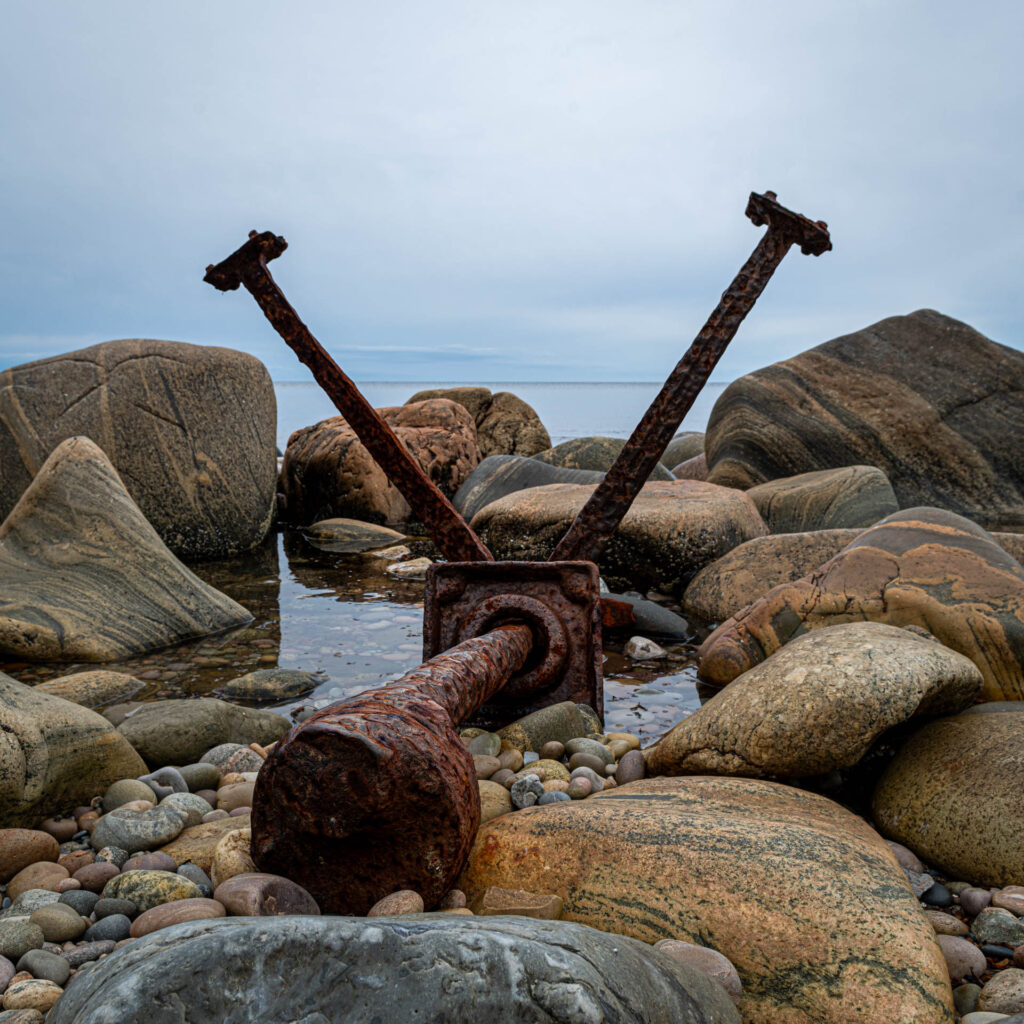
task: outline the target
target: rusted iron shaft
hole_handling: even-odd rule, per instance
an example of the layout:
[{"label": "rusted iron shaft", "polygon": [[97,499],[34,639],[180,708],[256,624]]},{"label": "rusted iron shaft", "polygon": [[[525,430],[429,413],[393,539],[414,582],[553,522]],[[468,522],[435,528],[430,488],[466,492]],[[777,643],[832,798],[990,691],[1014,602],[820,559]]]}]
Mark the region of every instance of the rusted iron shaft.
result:
[{"label": "rusted iron shaft", "polygon": [[352,381],[323,348],[288,302],[267,268],[267,262],[280,256],[288,246],[284,238],[269,232],[258,233],[252,231],[247,242],[222,262],[208,267],[203,280],[222,291],[235,290],[242,284],[250,293],[274,328],[312,373],[374,459],[410,505],[414,515],[424,524],[430,537],[448,559],[459,561],[493,560],[491,553],[420,466],[390,428],[366,400]]},{"label": "rusted iron shaft", "polygon": [[751,194],[745,214],[757,225],[768,224],[768,229],[717,305],[684,357],[680,360],[604,478],[592,494],[550,556],[551,560],[598,560],[604,548],[654,468],[742,322],[791,246],[798,243],[804,253],[818,255],[832,248],[826,225],[796,214],[777,203],[774,192]]},{"label": "rusted iron shaft", "polygon": [[506,624],[439,655],[390,684],[326,707],[290,731],[266,761],[256,782],[252,812],[252,855],[259,869],[291,878],[311,892],[325,913],[363,915],[380,898],[401,888],[419,892],[430,910],[452,887],[467,858],[480,821],[479,791],[472,757],[459,738],[455,727],[498,691],[527,660],[534,642],[529,626]]}]

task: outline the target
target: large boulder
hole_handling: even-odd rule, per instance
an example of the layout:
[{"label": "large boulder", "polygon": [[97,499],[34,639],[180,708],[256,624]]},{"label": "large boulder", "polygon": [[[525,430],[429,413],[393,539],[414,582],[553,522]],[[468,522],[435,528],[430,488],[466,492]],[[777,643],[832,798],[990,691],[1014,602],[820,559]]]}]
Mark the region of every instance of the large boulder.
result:
[{"label": "large boulder", "polygon": [[436,399],[447,399],[462,405],[471,415],[476,426],[477,442],[484,457],[503,454],[508,455],[531,456],[550,447],[550,437],[534,409],[517,396],[509,392],[492,393],[485,387],[458,387],[446,389],[432,389],[419,392],[411,397],[406,404]]},{"label": "large boulder", "polygon": [[888,479],[882,471],[872,466],[850,466],[836,469],[822,470],[770,481],[751,488],[747,492],[754,502],[771,533],[786,534],[829,529],[864,528],[897,511],[899,507]]},{"label": "large boulder", "polygon": [[485,506],[509,494],[554,483],[599,483],[605,475],[599,471],[563,468],[547,464],[536,459],[513,455],[492,455],[482,460],[460,487],[453,500],[454,506],[468,523]]},{"label": "large boulder", "polygon": [[774,534],[755,538],[736,547],[705,567],[691,580],[683,596],[682,605],[686,614],[704,623],[719,623],[725,621],[780,584],[792,582],[811,573],[837,554],[864,531],[858,529],[843,530],[824,530],[790,534]]},{"label": "large boulder", "polygon": [[704,974],[642,943],[565,922],[503,917],[480,919],[460,915],[423,914],[372,918],[290,916],[225,918],[176,925],[141,938],[106,958],[70,987],[47,1018],[50,1024],[170,1024],[238,1019],[238,1006],[246,1007],[245,1020],[257,1024],[287,1021],[323,1024],[397,1024],[422,1018],[452,1024],[479,1024],[480,1020],[567,1024],[737,1024],[741,1021],[724,988]]},{"label": "large boulder", "polygon": [[805,472],[854,465],[874,465],[887,474],[901,507],[928,505],[955,511],[993,529],[999,522],[1022,524],[1024,512],[1024,353],[989,340],[970,327],[929,309],[891,318],[735,380],[720,396],[712,412],[705,439],[710,482],[744,488]]},{"label": "large boulder", "polygon": [[648,774],[660,775],[708,774],[790,778],[816,775],[854,766],[882,733],[914,716],[955,713],[969,706],[983,681],[972,661],[936,642],[899,628],[870,621],[831,626],[799,637],[738,678],[674,727],[646,755]]},{"label": "large boulder", "polygon": [[923,725],[902,747],[879,780],[873,796],[872,812],[879,829],[952,877],[990,886],[1024,885],[1024,705],[1024,701],[980,704],[961,714]]},{"label": "large boulder", "polygon": [[[410,507],[343,418],[336,416],[296,431],[289,438],[281,470],[282,515],[290,522],[303,525],[336,517],[356,519],[374,523],[400,523],[410,519]],[[435,485],[450,498],[481,460],[473,419],[464,407],[446,399],[431,400],[377,410]]]},{"label": "large boulder", "polygon": [[106,455],[90,439],[77,437],[59,443],[0,529],[0,651],[18,659],[96,661],[114,660],[247,623],[252,617],[246,609],[200,580],[171,553],[129,495]]},{"label": "large boulder", "polygon": [[0,827],[31,826],[56,812],[87,804],[116,780],[136,777],[147,771],[143,761],[126,740],[102,716],[79,705],[39,691],[0,673]]},{"label": "large boulder", "polygon": [[213,698],[171,699],[131,705],[116,705],[103,713],[117,728],[119,732],[152,767],[196,763],[208,750],[225,743],[253,743],[267,745],[280,739],[292,725],[288,719],[273,712],[244,707]]},{"label": "large boulder", "polygon": [[262,541],[271,524],[277,474],[275,454],[276,400],[268,371],[256,357],[230,349],[156,340],[136,339],[113,341],[5,370],[0,376],[0,519],[9,513],[58,443],[77,435],[88,436],[107,454],[139,508],[172,552],[185,559],[214,558],[249,549]]},{"label": "large boulder", "polygon": [[[605,473],[610,469],[627,442],[625,439],[598,436],[570,439],[533,457],[539,461],[561,468],[589,470]],[[648,477],[649,480],[674,480],[674,475],[659,461]]]},{"label": "large boulder", "polygon": [[937,509],[923,508],[901,511],[865,531],[817,571],[796,581],[778,586],[722,624],[705,640],[698,652],[700,677],[713,684],[723,686],[761,661],[791,639],[813,629],[859,620],[919,626],[935,635],[942,643],[972,659],[984,677],[983,695],[987,700],[1024,699],[1024,569],[981,528],[957,515]]},{"label": "large boulder", "polygon": [[[697,481],[658,482],[646,483],[606,547],[599,563],[604,576],[638,588],[655,587],[661,590],[681,589],[697,571],[740,543],[767,532],[751,500],[742,492]],[[484,507],[473,519],[471,524],[497,558],[545,561],[594,490],[593,485],[554,484],[513,493]]]},{"label": "large boulder", "polygon": [[932,931],[888,846],[863,820],[821,796],[772,783],[738,778],[695,777],[639,781],[587,799],[551,807],[529,808],[482,824],[460,885],[476,907],[488,886],[550,892],[563,898],[563,918],[651,942],[670,937],[715,948],[735,964],[744,986],[739,1009],[746,1024],[876,1024],[881,1021],[947,1024],[954,1019],[946,963]]}]

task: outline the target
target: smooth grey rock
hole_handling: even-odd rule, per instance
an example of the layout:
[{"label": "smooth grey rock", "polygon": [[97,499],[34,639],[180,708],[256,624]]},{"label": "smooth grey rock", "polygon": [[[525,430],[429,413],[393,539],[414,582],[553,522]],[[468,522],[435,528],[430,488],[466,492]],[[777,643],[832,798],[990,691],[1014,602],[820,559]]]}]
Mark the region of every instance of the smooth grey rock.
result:
[{"label": "smooth grey rock", "polygon": [[598,471],[557,467],[533,458],[514,455],[492,455],[482,460],[458,490],[452,503],[468,523],[479,510],[496,500],[517,491],[553,483],[594,483],[603,479],[604,473]]},{"label": "smooth grey rock", "polygon": [[177,769],[185,780],[190,792],[196,792],[205,789],[216,790],[219,785],[221,774],[220,770],[214,765],[206,762],[197,762]]},{"label": "smooth grey rock", "polygon": [[117,946],[113,940],[97,940],[99,941],[81,943],[69,950],[64,951],[61,955],[66,959],[72,968],[78,968],[85,964],[96,960],[101,956],[111,954]]},{"label": "smooth grey rock", "polygon": [[281,738],[292,725],[288,719],[273,712],[242,707],[212,698],[203,698],[198,700],[174,699],[134,705],[119,705],[105,710],[104,714],[150,766],[197,762],[213,747],[227,743],[256,743],[267,745]]},{"label": "smooth grey rock", "polygon": [[98,894],[84,889],[74,889],[61,894],[58,901],[69,906],[83,917],[91,915],[100,897]]},{"label": "smooth grey rock", "polygon": [[187,814],[174,806],[161,805],[148,811],[135,811],[119,808],[100,818],[91,834],[90,841],[95,850],[108,846],[115,846],[132,853],[157,848],[173,840],[185,827]]},{"label": "smooth grey rock", "polygon": [[[187,923],[154,932],[116,951],[71,986],[49,1015],[48,1024],[180,1024],[185,1020],[261,1024],[284,1021],[312,1024],[365,1024],[414,1020],[430,1007],[445,1024],[477,1024],[487,1021],[527,1024],[739,1024],[740,1018],[724,989],[712,980],[643,943],[569,922],[497,917],[479,919],[443,914],[369,918],[291,917],[224,919]],[[302,970],[283,969],[283,965],[301,965]]]},{"label": "smooth grey rock", "polygon": [[44,938],[42,929],[23,918],[0,922],[0,955],[16,963],[29,950],[42,948]]},{"label": "smooth grey rock", "polygon": [[538,776],[534,774],[527,774],[516,781],[510,788],[511,802],[516,809],[521,809],[534,805],[545,791]]},{"label": "smooth grey rock", "polygon": [[102,812],[108,813],[127,803],[139,800],[146,800],[156,803],[158,798],[154,788],[142,779],[121,779],[112,783],[107,789],[102,798]]},{"label": "smooth grey rock", "polygon": [[190,863],[186,863],[179,866],[177,873],[181,875],[201,887],[205,886],[212,892],[214,888],[212,881],[206,872],[200,866]]},{"label": "smooth grey rock", "polygon": [[257,670],[228,681],[217,688],[217,693],[229,701],[248,701],[255,702],[291,700],[315,689],[320,680],[311,673],[298,670],[268,668]]},{"label": "smooth grey rock", "polygon": [[186,792],[175,792],[161,800],[160,806],[172,807],[186,815],[185,828],[201,823],[203,816],[215,809],[203,798],[194,793]]},{"label": "smooth grey rock", "polygon": [[1001,908],[987,907],[979,912],[972,923],[971,928],[972,935],[979,943],[1003,945],[1014,947],[1024,944],[1024,919],[1020,919],[1010,912]]},{"label": "smooth grey rock", "polygon": [[66,959],[59,955],[40,949],[27,951],[19,960],[17,966],[19,971],[26,970],[37,979],[50,981],[61,987],[67,983],[71,968]]}]

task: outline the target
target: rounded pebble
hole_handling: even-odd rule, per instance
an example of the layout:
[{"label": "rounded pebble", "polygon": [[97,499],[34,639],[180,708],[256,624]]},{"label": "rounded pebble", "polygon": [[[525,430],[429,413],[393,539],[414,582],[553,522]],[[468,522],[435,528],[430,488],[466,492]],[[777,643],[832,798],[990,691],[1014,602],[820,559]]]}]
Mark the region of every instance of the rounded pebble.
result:
[{"label": "rounded pebble", "polygon": [[211,763],[198,762],[178,768],[179,773],[191,792],[195,793],[201,790],[215,790],[219,784],[221,775],[220,769]]},{"label": "rounded pebble", "polygon": [[936,937],[946,961],[949,976],[956,983],[972,976],[980,977],[986,969],[986,961],[984,955],[979,948],[965,938],[940,934]]},{"label": "rounded pebble", "polygon": [[422,897],[416,892],[412,890],[399,890],[384,897],[371,907],[367,914],[368,917],[397,915],[404,914],[416,914],[424,912],[424,903]]},{"label": "rounded pebble", "polygon": [[122,914],[114,914],[101,918],[85,932],[85,941],[92,942],[106,940],[118,941],[130,937],[131,922],[129,918]]},{"label": "rounded pebble", "polygon": [[63,993],[63,989],[49,981],[35,979],[18,982],[12,982],[3,996],[2,1005],[5,1010],[18,1009],[29,1009],[45,1013],[52,1007]]},{"label": "rounded pebble", "polygon": [[518,809],[523,809],[536,803],[545,792],[541,781],[537,775],[530,774],[519,778],[510,788],[512,806]]},{"label": "rounded pebble", "polygon": [[953,905],[953,896],[949,889],[943,884],[936,882],[921,896],[922,901],[933,906],[946,907]]},{"label": "rounded pebble", "polygon": [[61,987],[66,984],[70,976],[71,967],[64,957],[42,950],[32,950],[24,954],[18,963],[18,970],[27,970],[36,979],[49,981]]},{"label": "rounded pebble", "polygon": [[83,916],[91,915],[99,899],[98,894],[82,889],[78,889],[61,894],[59,902],[70,907],[77,913]]},{"label": "rounded pebble", "polygon": [[614,777],[618,785],[623,785],[645,778],[645,762],[642,752],[637,749],[632,749],[624,753],[618,762]]},{"label": "rounded pebble", "polygon": [[134,938],[141,937],[164,928],[190,921],[213,919],[226,916],[226,907],[215,899],[203,898],[190,898],[156,906],[137,917],[130,927],[130,936]]},{"label": "rounded pebble", "polygon": [[742,996],[742,984],[735,967],[729,959],[714,949],[674,939],[662,939],[655,943],[653,947],[675,960],[695,968],[720,983],[726,990],[734,1003],[739,1003]]},{"label": "rounded pebble", "polygon": [[120,869],[113,863],[98,860],[93,863],[85,866],[77,871],[74,876],[81,884],[83,889],[96,893],[100,893],[108,882],[120,873]]},{"label": "rounded pebble", "polygon": [[20,870],[7,885],[6,895],[13,899],[31,889],[39,889],[53,891],[56,884],[69,876],[68,870],[56,863],[47,861],[32,864]]},{"label": "rounded pebble", "polygon": [[134,779],[123,779],[115,782],[109,786],[103,796],[102,805],[104,812],[109,812],[122,806],[132,801],[141,799],[156,802],[156,792],[144,782]]},{"label": "rounded pebble", "polygon": [[138,913],[137,905],[130,900],[113,897],[98,899],[93,909],[93,915],[97,921],[112,915],[122,915],[134,920]]},{"label": "rounded pebble", "polygon": [[122,867],[122,872],[133,870],[156,870],[174,872],[178,871],[178,864],[170,855],[160,852],[154,852],[134,856],[128,859]]},{"label": "rounded pebble", "polygon": [[553,791],[548,791],[538,798],[537,805],[546,805],[561,802],[569,802],[571,799],[567,792]]},{"label": "rounded pebble", "polygon": [[45,940],[42,928],[26,919],[10,921],[0,921],[0,955],[13,963],[17,962],[25,953],[32,949],[41,949]]},{"label": "rounded pebble", "polygon": [[562,742],[555,740],[551,740],[542,745],[539,755],[541,759],[560,760],[564,757],[565,751],[565,746]]},{"label": "rounded pebble", "polygon": [[42,930],[45,940],[51,942],[61,942],[75,940],[85,932],[87,926],[81,914],[66,904],[58,902],[41,908],[33,912],[29,919],[31,923],[36,925]]},{"label": "rounded pebble", "polygon": [[974,917],[992,903],[992,894],[989,890],[978,887],[969,887],[960,892],[959,897],[960,904],[966,914],[970,917]]},{"label": "rounded pebble", "polygon": [[48,818],[40,824],[39,828],[53,836],[60,844],[69,841],[79,830],[77,823],[73,817],[61,818]]}]

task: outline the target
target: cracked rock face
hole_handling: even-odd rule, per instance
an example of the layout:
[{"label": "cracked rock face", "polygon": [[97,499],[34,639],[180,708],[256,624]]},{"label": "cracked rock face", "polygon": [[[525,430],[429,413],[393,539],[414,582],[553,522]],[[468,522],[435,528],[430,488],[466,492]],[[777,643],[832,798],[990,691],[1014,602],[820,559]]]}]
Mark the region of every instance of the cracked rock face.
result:
[{"label": "cracked rock face", "polygon": [[146,518],[176,556],[188,559],[216,558],[251,548],[264,538],[270,526],[276,486],[276,401],[268,371],[254,356],[229,349],[158,340],[138,339],[113,341],[5,370],[0,376],[0,518],[8,514],[55,447],[70,436],[87,435],[106,453]]},{"label": "cracked rock face", "polygon": [[172,555],[130,497],[106,455],[89,438],[77,437],[60,443],[0,528],[0,651],[16,659],[68,661],[111,661],[244,624],[252,618],[243,607],[200,580]]},{"label": "cracked rock face", "polygon": [[882,733],[913,716],[956,713],[970,705],[982,683],[981,673],[968,658],[907,630],[879,623],[861,622],[833,626],[801,636],[740,677],[672,729],[646,754],[649,775],[711,774],[795,778],[820,774],[855,765]]},{"label": "cracked rock face", "polygon": [[984,678],[982,694],[986,700],[1018,700],[1024,698],[1024,568],[984,530],[956,514],[932,508],[902,510],[865,531],[813,573],[793,582],[779,585],[720,625],[699,648],[699,676],[713,685],[724,686],[803,632],[863,619],[901,626],[916,625],[933,634],[942,644],[972,659]]},{"label": "cracked rock face", "polygon": [[543,1024],[739,1024],[740,1019],[725,990],[714,980],[639,942],[566,922],[498,917],[484,920],[441,914],[419,914],[399,917],[308,917],[234,918],[182,924],[145,936],[104,959],[71,986],[48,1017],[49,1024],[178,1024],[182,1021],[313,1022],[317,1024],[394,1024],[419,1019],[456,1024],[502,1021]]},{"label": "cracked rock face", "polygon": [[881,1021],[950,1024],[954,1015],[946,964],[933,932],[889,847],[862,819],[818,795],[762,780],[716,777],[646,779],[556,808],[530,808],[483,823],[458,886],[476,907],[490,885],[561,895],[563,919],[617,931],[650,943],[668,937],[714,947],[735,965],[744,988],[739,1008],[744,1024],[877,1024]]},{"label": "cracked rock face", "polygon": [[744,488],[805,472],[855,465],[874,465],[887,474],[901,508],[924,504],[954,511],[993,529],[1001,522],[1022,524],[1024,513],[1024,353],[993,342],[965,324],[929,309],[891,318],[745,376],[731,383],[714,405],[705,440],[710,483]]}]

